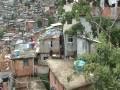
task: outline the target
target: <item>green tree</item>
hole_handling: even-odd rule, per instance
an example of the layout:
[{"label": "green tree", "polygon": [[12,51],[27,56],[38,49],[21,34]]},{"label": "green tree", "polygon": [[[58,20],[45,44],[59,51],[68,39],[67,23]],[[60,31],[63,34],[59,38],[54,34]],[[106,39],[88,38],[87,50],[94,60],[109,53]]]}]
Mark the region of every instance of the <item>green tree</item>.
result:
[{"label": "green tree", "polygon": [[4,30],[0,29],[0,40],[2,38],[4,34]]},{"label": "green tree", "polygon": [[80,18],[80,16],[86,16],[90,15],[90,7],[88,2],[85,2],[85,0],[81,0],[77,3],[74,3],[72,8],[72,12],[75,19],[76,17],[76,20],[79,20]]},{"label": "green tree", "polygon": [[66,0],[57,0],[56,2],[56,6],[60,5],[58,6],[64,6],[66,4]]},{"label": "green tree", "polygon": [[77,33],[83,34],[84,30],[84,28],[81,23],[76,23],[78,24],[73,25],[70,29],[65,31],[65,34],[72,35],[76,35],[77,37]]},{"label": "green tree", "polygon": [[38,18],[36,24],[37,22],[37,27],[40,27],[38,28],[42,27],[42,23],[41,18]]},{"label": "green tree", "polygon": [[111,42],[115,47],[119,46],[120,48],[120,29],[116,28],[114,28],[111,32]]},{"label": "green tree", "polygon": [[25,6],[29,7],[28,8],[28,10],[31,6],[29,1],[26,1],[25,4]]},{"label": "green tree", "polygon": [[54,17],[52,16],[48,16],[48,26],[49,26],[54,23]]},{"label": "green tree", "polygon": [[[90,23],[92,25],[93,35],[98,37],[101,42],[101,43],[96,46],[96,50],[95,52],[90,54],[86,54],[82,56],[85,60],[87,63],[84,68],[84,72],[87,77],[88,78],[92,81],[94,81],[95,90],[120,90],[120,59],[119,61],[120,55],[120,50],[119,45],[120,43],[119,38],[120,30],[115,27],[115,24],[117,19],[113,21],[111,19],[102,17],[101,15],[97,17],[94,17],[92,16],[90,11],[91,9],[89,5],[89,1],[92,1],[90,0],[86,2],[86,0],[80,0],[80,2],[78,3],[74,3],[72,11],[73,15],[73,18],[76,18],[78,21],[81,16],[84,16]],[[95,0],[98,2],[95,2],[96,7],[101,7],[99,6],[100,0]],[[94,77],[93,76],[91,80],[91,73],[92,73]],[[101,13],[101,8],[100,11]]]},{"label": "green tree", "polygon": [[112,46],[112,49],[110,49],[110,47],[108,43],[107,42],[105,34],[102,33],[100,36],[100,41],[101,39],[102,43],[97,45],[97,49],[94,53],[83,56],[83,57],[86,61],[87,63],[84,69],[87,76],[87,77],[91,76],[88,74],[92,73],[94,75],[95,85],[95,90],[119,90],[120,88],[120,69],[119,71],[120,65],[120,59],[119,61],[120,55],[120,48],[119,48]]},{"label": "green tree", "polygon": [[65,15],[65,19],[69,25],[70,24],[72,23],[73,15],[71,12],[66,12]]}]

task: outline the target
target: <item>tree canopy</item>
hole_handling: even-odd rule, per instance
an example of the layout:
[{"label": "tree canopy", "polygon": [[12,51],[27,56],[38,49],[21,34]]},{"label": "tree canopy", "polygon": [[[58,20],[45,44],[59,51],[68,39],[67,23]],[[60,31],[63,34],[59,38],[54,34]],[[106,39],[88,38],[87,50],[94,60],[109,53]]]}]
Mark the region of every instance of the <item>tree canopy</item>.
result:
[{"label": "tree canopy", "polygon": [[81,23],[78,23],[74,25],[69,29],[71,30],[66,30],[65,34],[72,35],[77,35],[77,33],[79,33],[83,34],[84,30],[84,28]]},{"label": "tree canopy", "polygon": [[89,77],[89,75],[91,72],[94,76],[95,84],[95,90],[119,90],[120,88],[120,69],[119,71],[120,65],[120,59],[119,61],[120,55],[120,48],[112,46],[112,50],[109,45],[110,44],[108,44],[104,33],[102,33],[101,32],[100,39],[102,42],[102,43],[97,45],[97,49],[96,52],[95,52],[91,54],[83,55],[83,57],[86,61],[87,63],[84,69],[87,76]]},{"label": "tree canopy", "polygon": [[39,27],[39,29],[42,25],[42,23],[41,18],[38,18],[37,21],[37,27]]},{"label": "tree canopy", "polygon": [[4,34],[4,30],[0,29],[0,40],[2,38]]},{"label": "tree canopy", "polygon": [[[91,8],[88,2],[93,0],[90,0],[86,2],[85,0],[80,0],[80,2],[76,3],[74,3],[71,13],[72,13],[73,17],[74,18],[78,20],[82,17],[86,18],[91,25],[92,26],[93,36],[98,38],[101,43],[100,43],[96,45],[96,51],[91,53],[92,54],[86,54],[80,57],[84,58],[87,63],[84,68],[84,72],[87,77],[90,77],[91,72],[94,76],[94,78],[90,79],[94,81],[95,90],[120,90],[120,54],[120,29],[115,27],[116,21],[117,20],[113,20],[109,18],[103,17],[100,12],[100,15],[94,18],[91,14]],[[100,0],[97,0],[96,3],[96,7],[100,7]],[[76,33],[76,28],[71,27],[73,28],[70,29],[72,33]],[[79,27],[79,28],[80,29],[82,26]]]}]

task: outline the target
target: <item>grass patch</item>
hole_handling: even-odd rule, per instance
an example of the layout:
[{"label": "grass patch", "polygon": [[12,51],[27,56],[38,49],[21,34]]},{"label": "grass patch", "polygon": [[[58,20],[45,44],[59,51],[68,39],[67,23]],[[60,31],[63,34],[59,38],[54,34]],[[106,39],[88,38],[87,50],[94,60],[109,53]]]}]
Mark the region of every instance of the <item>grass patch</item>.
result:
[{"label": "grass patch", "polygon": [[49,77],[48,74],[39,74],[38,77],[40,77],[40,78],[44,84],[47,90],[50,90],[49,78],[47,77]]}]

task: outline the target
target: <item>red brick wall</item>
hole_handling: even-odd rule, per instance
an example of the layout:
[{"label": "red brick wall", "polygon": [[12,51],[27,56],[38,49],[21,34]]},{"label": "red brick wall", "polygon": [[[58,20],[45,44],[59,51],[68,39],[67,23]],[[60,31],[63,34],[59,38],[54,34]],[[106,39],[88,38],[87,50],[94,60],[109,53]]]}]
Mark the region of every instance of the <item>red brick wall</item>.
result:
[{"label": "red brick wall", "polygon": [[64,90],[64,89],[63,85],[61,85],[54,75],[51,71],[51,69],[49,74],[50,82],[50,87],[52,87],[52,85],[55,89],[56,90]]},{"label": "red brick wall", "polygon": [[28,60],[29,65],[25,65],[23,64],[23,60],[15,60],[14,62],[15,72],[16,76],[28,76],[33,74],[33,66],[34,62],[33,64],[33,59],[29,59],[31,60]]},{"label": "red brick wall", "polygon": [[[65,90],[64,86],[60,83],[52,72],[51,69],[49,73],[50,83],[51,88],[52,86],[56,89],[54,90]],[[89,86],[86,86],[74,89],[75,90],[93,90],[93,87],[91,85],[87,85]]]},{"label": "red brick wall", "polygon": [[7,82],[4,82],[3,85],[3,90],[9,90],[8,87],[8,86]]},{"label": "red brick wall", "polygon": [[27,31],[31,31],[33,29],[34,23],[32,22],[26,22],[26,29]]}]

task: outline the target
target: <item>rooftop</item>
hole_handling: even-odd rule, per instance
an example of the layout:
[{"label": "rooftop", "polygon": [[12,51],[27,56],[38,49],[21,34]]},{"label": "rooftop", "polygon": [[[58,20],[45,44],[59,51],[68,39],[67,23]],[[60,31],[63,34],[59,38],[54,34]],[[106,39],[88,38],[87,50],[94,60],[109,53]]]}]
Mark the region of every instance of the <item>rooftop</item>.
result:
[{"label": "rooftop", "polygon": [[31,48],[31,47],[30,43],[18,43],[20,44],[16,44],[14,47],[14,49],[11,54],[11,59],[18,59],[27,58],[31,58],[35,57],[35,50]]},{"label": "rooftop", "polygon": [[[18,51],[20,50],[17,51],[12,53],[11,58],[13,60],[26,58],[31,58],[35,57],[35,51],[34,50],[30,50]],[[19,54],[19,55],[16,54],[20,53]]]},{"label": "rooftop", "polygon": [[0,72],[0,78],[7,78],[12,75],[12,72]]},{"label": "rooftop", "polygon": [[[71,60],[67,61],[69,60],[64,61],[66,60],[54,60],[52,59],[47,61],[49,67],[59,81],[66,89],[66,90],[70,90],[85,86],[90,84],[85,78],[82,74],[75,74],[74,72],[73,65],[73,61]],[[72,80],[68,81],[68,77],[72,78],[70,79]]]},{"label": "rooftop", "polygon": [[[29,90],[30,89],[31,90],[46,90],[46,89],[42,81],[43,80],[37,80],[33,78],[29,79],[31,78],[25,77],[20,77],[16,79],[16,89],[18,90]],[[28,89],[28,85],[29,85],[29,89]],[[28,84],[28,82],[29,82],[29,83]]]}]

